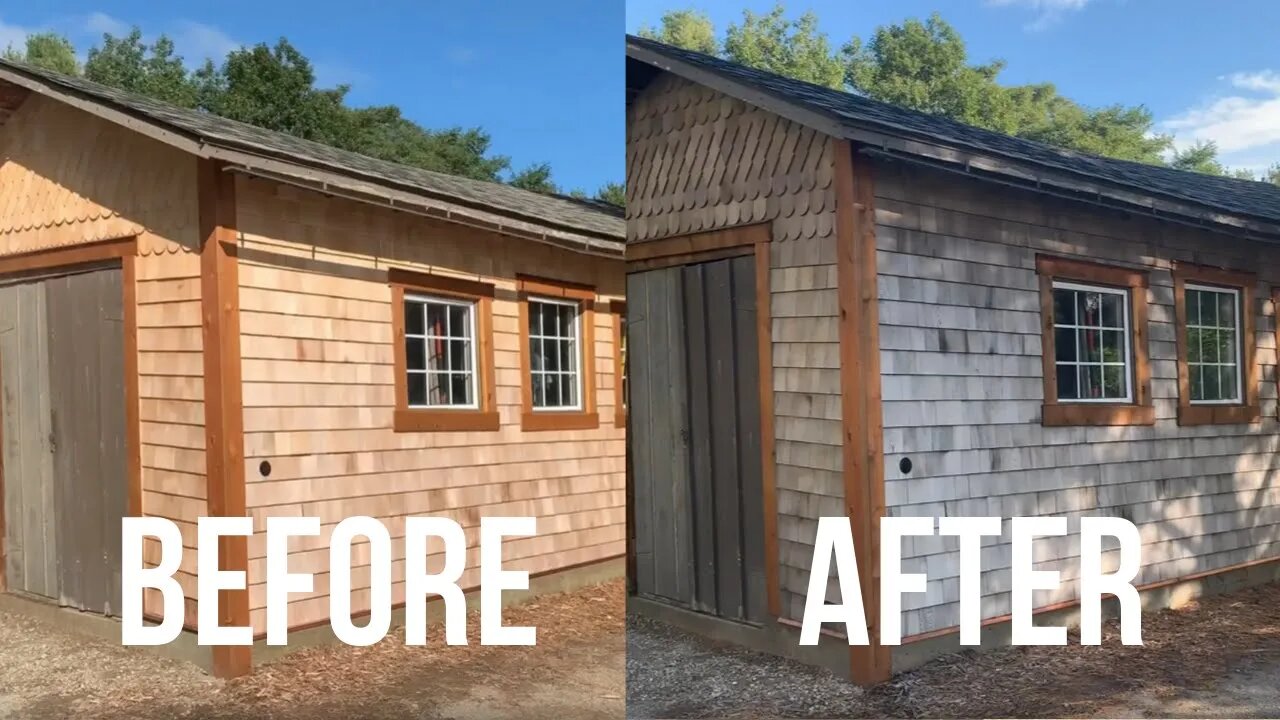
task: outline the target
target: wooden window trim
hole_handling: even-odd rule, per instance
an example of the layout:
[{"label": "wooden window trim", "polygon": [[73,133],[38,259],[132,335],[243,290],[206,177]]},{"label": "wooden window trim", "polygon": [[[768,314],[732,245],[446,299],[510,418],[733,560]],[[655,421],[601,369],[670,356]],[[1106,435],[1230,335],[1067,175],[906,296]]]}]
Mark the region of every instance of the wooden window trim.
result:
[{"label": "wooden window trim", "polygon": [[[496,406],[492,306],[495,290],[493,284],[446,276],[420,273],[392,267],[387,273],[392,292],[392,309],[395,385],[395,407],[393,415],[393,431],[398,432],[436,432],[497,431],[500,426],[500,417]],[[404,301],[406,292],[436,295],[475,301],[475,314],[478,408],[412,408],[408,406],[407,363],[404,338],[405,330]]]},{"label": "wooden window trim", "polygon": [[622,381],[624,374],[624,360],[622,350],[624,339],[624,321],[626,314],[626,301],[610,300],[610,309],[612,320],[613,344],[613,363],[615,398],[615,406],[614,427],[619,428],[626,428],[628,409],[625,398]]},{"label": "wooden window trim", "polygon": [[[1255,360],[1256,349],[1254,291],[1257,281],[1256,274],[1185,263],[1175,263],[1172,273],[1174,284],[1178,393],[1178,425],[1185,426],[1215,424],[1245,424],[1259,422],[1261,418],[1259,395],[1260,375]],[[1186,283],[1210,286],[1239,291],[1240,303],[1239,341],[1241,345],[1240,367],[1242,388],[1241,402],[1230,404],[1195,404],[1191,402],[1188,360],[1185,333],[1187,322]]]},{"label": "wooden window trim", "polygon": [[[1039,276],[1042,329],[1042,358],[1044,403],[1042,407],[1042,425],[1047,426],[1081,426],[1153,425],[1155,420],[1150,391],[1150,371],[1148,359],[1148,327],[1147,304],[1148,272],[1141,270],[1044,255],[1037,255],[1036,270]],[[1054,336],[1053,284],[1055,280],[1096,284],[1128,289],[1130,309],[1133,401],[1125,403],[1059,403],[1057,399],[1057,374]]]},{"label": "wooden window trim", "polygon": [[[600,423],[596,403],[594,342],[595,338],[594,319],[596,291],[591,286],[518,274],[517,279],[521,397],[522,404],[521,427],[523,431],[564,431],[597,429]],[[529,300],[539,297],[563,300],[576,300],[579,306],[581,329],[580,346],[582,355],[580,359],[582,391],[581,410],[534,410],[533,405],[531,367],[529,348]]]}]

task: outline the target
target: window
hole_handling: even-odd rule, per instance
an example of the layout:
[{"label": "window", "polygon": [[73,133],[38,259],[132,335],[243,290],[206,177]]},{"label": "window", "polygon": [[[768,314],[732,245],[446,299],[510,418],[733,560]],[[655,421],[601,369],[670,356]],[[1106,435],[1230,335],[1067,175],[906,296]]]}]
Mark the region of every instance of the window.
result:
[{"label": "window", "polygon": [[388,273],[392,290],[396,400],[393,423],[397,432],[498,430],[499,419],[495,406],[491,334],[493,285],[449,277],[429,275],[394,269]]},{"label": "window", "polygon": [[1129,314],[1128,291],[1110,288],[1055,281],[1053,285],[1055,356],[1057,383],[1057,398],[1059,402],[1127,402],[1131,400],[1131,357],[1129,343]]},{"label": "window", "polygon": [[614,354],[615,408],[615,427],[626,428],[628,402],[627,367],[627,339],[626,334],[627,324],[625,303],[614,299],[609,305],[613,316]]},{"label": "window", "polygon": [[532,396],[532,407],[536,410],[579,410],[581,406],[580,330],[579,303],[539,298],[529,300],[529,343]]},{"label": "window", "polygon": [[596,428],[599,423],[595,407],[594,370],[594,289],[585,286],[521,276],[517,282],[520,305],[522,392],[522,428],[526,430],[567,430]]},{"label": "window", "polygon": [[1258,382],[1253,355],[1253,288],[1257,281],[1254,275],[1182,263],[1177,263],[1173,271],[1178,353],[1178,422],[1182,425],[1255,422],[1259,419]]},{"label": "window", "polygon": [[1046,425],[1147,425],[1155,423],[1150,397],[1146,345],[1146,310],[1147,274],[1142,271],[1041,255],[1037,257],[1037,271],[1040,277],[1044,387],[1042,422]]}]

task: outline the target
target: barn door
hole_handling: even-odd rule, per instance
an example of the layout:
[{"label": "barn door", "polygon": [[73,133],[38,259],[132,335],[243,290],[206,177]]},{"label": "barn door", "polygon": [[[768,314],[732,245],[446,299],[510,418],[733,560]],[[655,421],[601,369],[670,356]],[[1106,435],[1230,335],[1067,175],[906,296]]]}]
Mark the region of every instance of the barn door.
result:
[{"label": "barn door", "polygon": [[0,443],[0,470],[3,482],[4,571],[7,590],[54,600],[58,599],[57,564],[57,542],[54,521],[54,503],[53,466],[50,441],[50,404],[47,358],[47,340],[44,287],[39,282],[20,285],[0,286]]},{"label": "barn door", "polygon": [[763,621],[766,615],[763,534],[759,387],[754,256],[745,256],[628,275],[628,318],[630,369],[629,441],[634,503],[635,592],[733,620]]},{"label": "barn door", "polygon": [[82,610],[113,615],[119,615],[121,551],[121,521],[127,509],[122,275],[118,268],[45,280],[48,306],[50,399],[53,446],[54,493],[59,559],[59,597],[61,604]]},{"label": "barn door", "polygon": [[120,611],[120,529],[127,502],[125,435],[122,271],[115,268],[0,286],[0,483],[3,487],[4,570],[7,590],[44,598],[82,610],[114,615]]}]

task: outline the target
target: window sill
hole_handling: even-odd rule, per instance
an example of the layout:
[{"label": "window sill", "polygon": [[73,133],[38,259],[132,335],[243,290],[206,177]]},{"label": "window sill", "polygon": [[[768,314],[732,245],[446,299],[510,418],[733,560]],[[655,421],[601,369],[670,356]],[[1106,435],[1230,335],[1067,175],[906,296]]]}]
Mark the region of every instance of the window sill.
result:
[{"label": "window sill", "polygon": [[1078,404],[1051,404],[1047,403],[1042,406],[1042,426],[1137,426],[1154,424],[1154,408],[1150,405],[1082,403]]},{"label": "window sill", "polygon": [[624,408],[615,412],[614,425],[617,428],[626,428],[627,424],[627,412]]},{"label": "window sill", "polygon": [[1178,409],[1178,425],[1183,426],[1222,424],[1246,424],[1258,422],[1262,419],[1259,405],[1180,405]]},{"label": "window sill", "polygon": [[599,425],[599,416],[597,412],[572,411],[531,411],[522,413],[521,420],[521,426],[524,431],[559,431],[597,429]]},{"label": "window sill", "polygon": [[393,428],[395,432],[438,432],[461,431],[497,431],[500,426],[499,413],[473,410],[422,409],[397,409],[394,413]]}]

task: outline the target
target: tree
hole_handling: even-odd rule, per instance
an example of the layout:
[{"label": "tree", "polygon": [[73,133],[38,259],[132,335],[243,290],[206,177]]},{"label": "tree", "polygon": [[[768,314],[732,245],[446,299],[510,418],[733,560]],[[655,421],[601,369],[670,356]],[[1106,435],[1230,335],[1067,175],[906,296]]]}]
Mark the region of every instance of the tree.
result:
[{"label": "tree", "polygon": [[1209,141],[1200,141],[1187,148],[1175,151],[1169,162],[1170,167],[1181,170],[1217,175],[1225,175],[1225,169],[1217,159],[1217,148],[1216,143]]},{"label": "tree", "polygon": [[690,9],[667,12],[663,15],[657,28],[650,26],[643,27],[637,32],[640,36],[660,41],[666,44],[706,54],[713,55],[719,53],[719,46],[714,27],[710,19],[704,12]]},{"label": "tree", "polygon": [[595,195],[595,199],[618,207],[625,207],[625,187],[622,183],[610,182],[598,189]]},{"label": "tree", "polygon": [[1277,163],[1270,168],[1264,175],[1264,180],[1280,186],[1280,163]]},{"label": "tree", "polygon": [[545,162],[532,165],[514,174],[508,183],[512,186],[538,193],[551,194],[560,191],[551,178],[551,166]]},{"label": "tree", "polygon": [[779,2],[769,13],[761,15],[748,11],[743,12],[742,24],[728,26],[724,43],[724,53],[727,58],[737,63],[839,90],[844,85],[844,69],[840,60],[833,52],[826,35],[819,30],[817,16],[809,11],[794,20],[787,19],[785,7]]},{"label": "tree", "polygon": [[66,37],[50,32],[27,35],[23,51],[11,45],[2,53],[5,59],[21,62],[68,75],[77,75],[80,71],[79,63],[76,58],[74,47]]},{"label": "tree", "polygon": [[162,35],[149,46],[143,43],[141,30],[136,26],[123,38],[104,33],[102,47],[90,48],[83,75],[88,79],[106,85],[142,95],[185,108],[196,107],[198,96],[196,85],[186,70],[181,56],[176,55],[173,43],[167,36]]}]

